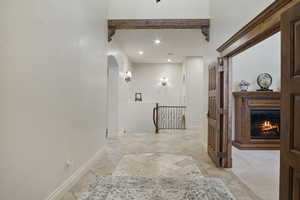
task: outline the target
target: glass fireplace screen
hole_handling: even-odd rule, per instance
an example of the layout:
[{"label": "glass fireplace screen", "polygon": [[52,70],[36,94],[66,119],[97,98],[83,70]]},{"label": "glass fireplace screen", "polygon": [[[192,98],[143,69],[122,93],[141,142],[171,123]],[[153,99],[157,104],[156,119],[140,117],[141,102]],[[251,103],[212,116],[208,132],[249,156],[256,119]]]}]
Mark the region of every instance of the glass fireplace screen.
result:
[{"label": "glass fireplace screen", "polygon": [[280,139],[280,110],[252,110],[251,113],[251,138],[254,139]]}]

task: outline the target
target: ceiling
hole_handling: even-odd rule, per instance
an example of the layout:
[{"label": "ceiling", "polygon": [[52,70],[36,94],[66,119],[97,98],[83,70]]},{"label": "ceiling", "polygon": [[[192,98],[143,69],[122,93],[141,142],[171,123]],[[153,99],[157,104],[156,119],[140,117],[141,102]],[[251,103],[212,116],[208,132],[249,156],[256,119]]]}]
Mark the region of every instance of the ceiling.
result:
[{"label": "ceiling", "polygon": [[[205,47],[208,43],[205,39],[200,30],[196,29],[171,30],[160,30],[162,29],[155,30],[117,30],[116,35],[112,38],[118,45],[128,56],[132,63],[167,63],[169,58],[172,62],[177,63],[181,63],[186,56],[203,56],[204,51]],[[155,44],[155,40],[159,39],[162,42],[159,44]],[[144,54],[142,56],[138,53],[143,50]]]}]

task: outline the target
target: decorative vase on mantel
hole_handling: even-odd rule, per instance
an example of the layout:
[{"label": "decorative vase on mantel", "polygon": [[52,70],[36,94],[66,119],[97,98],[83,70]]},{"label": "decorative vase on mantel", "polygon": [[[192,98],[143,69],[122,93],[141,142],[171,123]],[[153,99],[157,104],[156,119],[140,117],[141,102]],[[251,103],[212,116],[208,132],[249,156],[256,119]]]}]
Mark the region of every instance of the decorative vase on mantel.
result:
[{"label": "decorative vase on mantel", "polygon": [[250,85],[250,83],[244,80],[242,80],[239,84],[240,90],[243,91],[247,91]]}]

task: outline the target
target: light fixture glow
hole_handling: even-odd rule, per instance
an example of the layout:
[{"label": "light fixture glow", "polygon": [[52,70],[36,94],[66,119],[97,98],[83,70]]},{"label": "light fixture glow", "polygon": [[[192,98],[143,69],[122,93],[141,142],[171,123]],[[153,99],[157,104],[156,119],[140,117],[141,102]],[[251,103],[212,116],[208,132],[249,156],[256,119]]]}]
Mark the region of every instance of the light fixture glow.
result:
[{"label": "light fixture glow", "polygon": [[157,38],[154,42],[156,43],[154,44],[160,44],[162,42],[158,39]]},{"label": "light fixture glow", "polygon": [[132,75],[131,71],[127,71],[124,76],[124,78],[126,82],[130,82],[132,77]]},{"label": "light fixture glow", "polygon": [[169,62],[172,62],[172,60],[170,59],[166,60]]},{"label": "light fixture glow", "polygon": [[145,53],[142,51],[137,52],[140,54],[138,55],[143,55]]},{"label": "light fixture glow", "polygon": [[161,84],[162,86],[166,86],[168,83],[168,78],[164,77],[162,78],[161,79]]}]

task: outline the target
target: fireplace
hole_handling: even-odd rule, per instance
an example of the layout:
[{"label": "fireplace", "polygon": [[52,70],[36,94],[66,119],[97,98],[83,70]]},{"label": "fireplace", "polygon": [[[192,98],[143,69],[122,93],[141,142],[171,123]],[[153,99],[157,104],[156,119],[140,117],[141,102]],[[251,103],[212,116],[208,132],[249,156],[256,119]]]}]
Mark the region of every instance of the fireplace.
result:
[{"label": "fireplace", "polygon": [[280,110],[251,110],[251,139],[280,139]]},{"label": "fireplace", "polygon": [[280,93],[276,92],[254,92],[234,92],[235,102],[235,112],[234,116],[235,120],[235,125],[234,138],[233,145],[240,149],[249,149],[253,150],[264,149],[280,149]]}]

